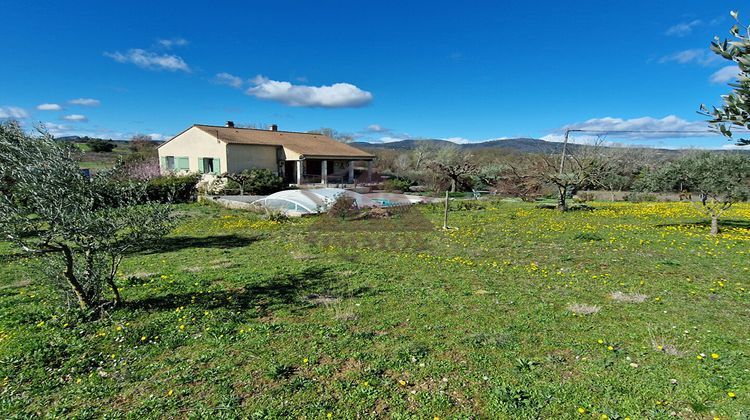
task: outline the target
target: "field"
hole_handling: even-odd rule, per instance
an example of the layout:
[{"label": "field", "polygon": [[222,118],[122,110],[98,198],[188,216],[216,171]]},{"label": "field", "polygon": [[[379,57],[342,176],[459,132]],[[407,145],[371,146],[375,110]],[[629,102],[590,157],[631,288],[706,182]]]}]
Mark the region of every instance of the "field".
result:
[{"label": "field", "polygon": [[688,203],[594,203],[595,211],[560,214],[517,202],[487,202],[451,212],[450,231],[443,231],[440,207],[428,207],[385,221],[346,221],[312,218],[273,223],[248,213],[195,204],[175,208],[181,222],[162,247],[127,256],[119,280],[127,304],[97,322],[81,323],[73,313],[55,309],[62,302],[57,290],[41,281],[42,262],[15,257],[9,247],[0,244],[0,379],[0,414],[4,417],[39,415],[53,417],[272,417],[351,418],[359,415],[404,418],[672,418],[747,418],[750,414],[750,276],[750,204],[732,208],[719,238],[708,237],[708,228]]}]

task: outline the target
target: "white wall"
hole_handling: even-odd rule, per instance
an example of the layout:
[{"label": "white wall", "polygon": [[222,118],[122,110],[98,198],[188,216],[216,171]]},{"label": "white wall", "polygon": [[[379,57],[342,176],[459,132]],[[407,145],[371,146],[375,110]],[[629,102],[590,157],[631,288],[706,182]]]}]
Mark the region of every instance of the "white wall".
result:
[{"label": "white wall", "polygon": [[[212,136],[195,127],[191,128],[159,147],[158,152],[161,163],[162,157],[171,156],[189,158],[189,172],[199,172],[199,167],[198,159],[208,157],[220,160],[220,172],[227,172],[227,157],[226,144],[218,140]],[[163,174],[166,170],[162,168]]]}]

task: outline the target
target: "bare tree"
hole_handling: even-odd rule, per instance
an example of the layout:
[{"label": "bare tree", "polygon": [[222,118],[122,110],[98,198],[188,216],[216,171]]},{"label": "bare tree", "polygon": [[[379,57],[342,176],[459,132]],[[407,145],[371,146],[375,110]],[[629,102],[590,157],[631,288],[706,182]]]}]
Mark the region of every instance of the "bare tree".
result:
[{"label": "bare tree", "polygon": [[645,166],[646,158],[644,151],[641,149],[622,147],[610,147],[599,150],[597,156],[600,164],[595,168],[596,172],[591,174],[591,183],[610,192],[611,201],[615,201],[616,194],[631,187]]},{"label": "bare tree", "polygon": [[600,137],[594,145],[578,148],[576,152],[564,154],[560,157],[556,155],[542,157],[542,161],[545,167],[540,174],[541,178],[547,182],[555,186],[558,192],[557,210],[563,212],[568,210],[567,200],[568,196],[572,196],[573,193],[587,183],[591,182],[596,173],[598,173],[602,164],[601,158],[597,155],[600,149],[602,139]]},{"label": "bare tree", "polygon": [[315,130],[308,131],[308,133],[314,134],[318,134],[326,136],[332,138],[337,141],[344,143],[350,143],[355,139],[351,134],[338,132],[337,130],[331,128],[323,127]]},{"label": "bare tree", "polygon": [[441,174],[450,180],[450,191],[455,192],[460,181],[465,177],[476,173],[478,169],[473,160],[473,156],[465,152],[456,146],[447,146],[438,150],[434,158],[429,162],[428,167],[440,174]]}]

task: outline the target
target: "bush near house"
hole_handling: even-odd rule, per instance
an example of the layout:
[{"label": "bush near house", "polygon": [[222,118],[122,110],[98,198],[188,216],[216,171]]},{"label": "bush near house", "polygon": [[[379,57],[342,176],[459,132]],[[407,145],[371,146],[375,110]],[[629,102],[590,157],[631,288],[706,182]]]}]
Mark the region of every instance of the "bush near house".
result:
[{"label": "bush near house", "polygon": [[188,174],[190,175],[176,176],[172,175],[156,177],[148,181],[146,189],[146,194],[149,200],[165,203],[169,202],[174,203],[185,203],[195,201],[197,193],[196,186],[201,176],[197,174]]},{"label": "bush near house", "polygon": [[271,170],[259,168],[247,170],[237,173],[225,173],[221,175],[228,180],[225,190],[239,192],[241,196],[246,193],[252,195],[266,195],[281,191],[284,187],[283,179]]}]

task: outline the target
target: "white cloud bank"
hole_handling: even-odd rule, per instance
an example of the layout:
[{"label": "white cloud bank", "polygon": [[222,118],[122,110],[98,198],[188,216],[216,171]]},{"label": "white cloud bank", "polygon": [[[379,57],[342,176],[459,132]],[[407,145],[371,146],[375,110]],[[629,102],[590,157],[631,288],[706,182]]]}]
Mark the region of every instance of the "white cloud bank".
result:
[{"label": "white cloud bank", "polygon": [[[647,117],[627,119],[608,117],[591,119],[587,121],[564,126],[552,133],[542,137],[543,140],[552,141],[563,141],[565,130],[579,130],[594,131],[594,133],[586,133],[575,135],[590,140],[598,134],[619,139],[667,139],[691,137],[714,137],[718,134],[709,131],[710,127],[705,121],[688,121],[671,115],[660,119]],[[616,131],[620,133],[612,133]]]},{"label": "white cloud bank", "polygon": [[720,60],[720,57],[708,49],[687,49],[664,56],[659,59],[659,63],[665,64],[666,63],[671,63],[686,64],[695,63],[704,66],[708,66]]},{"label": "white cloud bank", "polygon": [[243,79],[239,77],[225,72],[222,72],[215,75],[212,81],[217,84],[227,85],[236,88],[241,88],[243,85]]},{"label": "white cloud bank", "polygon": [[69,114],[71,115],[66,115],[62,117],[60,117],[64,120],[74,122],[84,122],[88,121],[88,119],[85,115],[77,114]]},{"label": "white cloud bank", "polygon": [[5,106],[0,108],[0,119],[25,119],[30,117],[30,115],[27,111],[22,108],[14,106]]},{"label": "white cloud bank", "polygon": [[59,104],[53,103],[44,103],[39,105],[35,108],[38,110],[45,111],[58,111],[62,110],[62,108]]},{"label": "white cloud bank", "polygon": [[251,80],[252,87],[246,90],[247,94],[261,99],[279,102],[290,106],[303,107],[339,108],[350,107],[360,107],[369,104],[373,98],[372,93],[363,90],[354,85],[347,83],[337,83],[327,86],[318,86],[296,85],[286,81],[276,81],[260,75]]},{"label": "white cloud bank", "polygon": [[391,130],[378,124],[371,124],[366,128],[366,132],[375,133],[381,133],[390,132]]},{"label": "white cloud bank", "polygon": [[190,72],[188,64],[180,57],[176,55],[166,54],[160,54],[140,49],[130,49],[125,52],[105,52],[104,55],[111,58],[117,62],[122,63],[129,63],[145,69]]},{"label": "white cloud bank", "polygon": [[722,68],[714,73],[710,76],[710,82],[714,84],[718,84],[727,83],[736,79],[739,73],[739,68],[735,65],[731,65]]},{"label": "white cloud bank", "polygon": [[159,45],[165,48],[169,49],[169,48],[185,46],[189,43],[186,39],[180,38],[171,38],[169,39],[158,39],[157,42]]},{"label": "white cloud bank", "polygon": [[450,137],[441,139],[442,140],[451,142],[457,144],[466,144],[471,143],[471,140],[465,138],[459,137]]},{"label": "white cloud bank", "polygon": [[99,100],[91,98],[77,98],[69,101],[67,102],[70,104],[75,105],[93,107],[98,106],[102,103]]},{"label": "white cloud bank", "polygon": [[672,26],[666,31],[666,35],[670,36],[683,37],[689,35],[693,32],[693,29],[703,24],[703,20],[695,20],[688,22],[682,22]]}]

